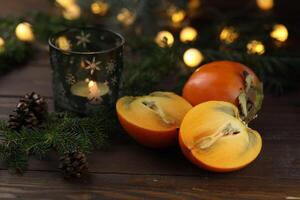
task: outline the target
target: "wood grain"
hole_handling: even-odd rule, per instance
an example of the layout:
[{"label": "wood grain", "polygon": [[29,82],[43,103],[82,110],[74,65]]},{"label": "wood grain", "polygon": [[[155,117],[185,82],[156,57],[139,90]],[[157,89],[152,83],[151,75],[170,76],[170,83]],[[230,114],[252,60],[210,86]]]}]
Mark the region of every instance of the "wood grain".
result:
[{"label": "wood grain", "polygon": [[[263,138],[263,149],[261,154],[254,163],[242,170],[225,175],[206,172],[194,166],[183,157],[179,149],[175,147],[170,149],[158,151],[145,148],[137,144],[125,135],[113,143],[114,145],[107,151],[95,152],[89,156],[91,177],[83,181],[90,186],[82,189],[74,189],[82,186],[78,183],[70,183],[62,181],[57,171],[57,158],[54,154],[42,161],[31,158],[29,165],[29,171],[21,178],[8,175],[4,165],[0,165],[4,179],[0,188],[0,197],[7,198],[38,199],[42,197],[45,187],[48,195],[44,199],[90,199],[96,199],[100,196],[107,199],[193,199],[209,197],[211,199],[230,199],[231,195],[239,199],[283,199],[289,196],[292,197],[299,196],[300,186],[300,152],[298,148],[300,140],[299,134],[300,130],[299,120],[300,112],[299,100],[300,90],[281,97],[275,97],[271,95],[266,95],[263,108],[258,117],[251,126],[260,132]],[[51,110],[53,110],[51,79],[51,70],[48,62],[45,58],[47,53],[43,53],[25,67],[18,69],[0,78],[0,118],[5,119],[14,108],[20,96],[30,91],[36,91],[47,97]],[[153,184],[149,184],[147,180],[155,180]]]},{"label": "wood grain", "polygon": [[76,182],[68,182],[62,179],[57,172],[28,172],[22,177],[12,176],[5,171],[0,171],[0,199],[43,199],[47,200],[74,199],[78,200],[99,199],[121,199],[125,200],[156,199],[170,199],[174,200],[191,199],[217,200],[232,199],[244,200],[257,199],[283,200],[289,197],[299,197],[300,193],[298,185],[300,184],[299,180],[292,182],[285,179],[277,179],[253,178],[249,177],[243,178],[237,178],[233,177],[229,174],[225,175],[203,176],[192,176],[188,177],[184,176],[160,175],[138,175],[111,173],[104,174],[92,173],[83,180]]},{"label": "wood grain", "polygon": [[[118,137],[111,148],[106,151],[100,151],[89,155],[89,175],[80,181],[69,182],[62,179],[57,169],[58,162],[57,157],[54,153],[44,160],[30,159],[28,170],[23,176],[10,175],[3,164],[0,164],[0,199],[7,200],[15,199],[30,200],[63,200],[118,199],[129,200],[152,199],[168,199],[177,200],[186,199],[221,200],[269,200],[278,199],[283,200],[300,199],[300,152],[299,148],[300,140],[300,89],[283,96],[266,95],[263,108],[258,117],[250,126],[259,131],[263,138],[263,148],[262,152],[255,162],[240,171],[225,174],[211,173],[197,168],[184,158],[178,147],[158,151],[145,148],[137,144],[123,133],[118,133],[123,137]],[[13,109],[21,96],[28,92],[34,91],[39,93],[47,98],[51,111],[53,108],[51,70],[49,62],[48,51],[40,50],[33,60],[27,65],[14,70],[4,76],[0,77],[0,119],[6,119]],[[21,15],[33,9],[47,11],[48,9],[46,1],[34,0],[28,0],[24,3],[17,0],[0,0],[0,17],[8,14]],[[210,3],[214,5],[218,5],[225,1],[218,0]],[[239,3],[235,4],[237,8],[243,4]],[[230,4],[224,4],[223,7],[230,7]]]}]

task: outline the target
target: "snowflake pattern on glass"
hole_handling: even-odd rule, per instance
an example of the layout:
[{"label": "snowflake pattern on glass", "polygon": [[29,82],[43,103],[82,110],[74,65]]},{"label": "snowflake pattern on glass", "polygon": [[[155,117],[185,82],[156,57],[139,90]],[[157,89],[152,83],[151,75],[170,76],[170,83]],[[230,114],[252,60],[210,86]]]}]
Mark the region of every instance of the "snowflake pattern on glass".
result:
[{"label": "snowflake pattern on glass", "polygon": [[74,57],[71,57],[69,61],[70,64],[74,64]]},{"label": "snowflake pattern on glass", "polygon": [[111,78],[111,83],[112,85],[116,85],[117,83],[117,76],[116,78],[115,76]]},{"label": "snowflake pattern on glass", "polygon": [[106,68],[106,70],[108,74],[112,74],[115,70],[115,64],[113,60],[111,60],[107,63]]},{"label": "snowflake pattern on glass", "polygon": [[90,104],[97,105],[102,103],[103,102],[103,98],[100,96],[98,97],[88,97],[89,101]]},{"label": "snowflake pattern on glass", "polygon": [[90,74],[93,75],[95,71],[100,71],[100,67],[98,66],[103,62],[99,61],[96,61],[96,59],[94,56],[92,60],[93,61],[85,60],[85,63],[88,65],[86,66],[85,67],[86,70],[90,70]]},{"label": "snowflake pattern on glass", "polygon": [[91,35],[90,33],[86,34],[82,31],[80,34],[81,35],[76,36],[77,42],[77,46],[82,45],[85,49],[87,45],[89,42],[90,44],[90,39],[89,39]]},{"label": "snowflake pattern on glass", "polygon": [[76,83],[76,79],[75,76],[70,73],[68,73],[65,78],[66,78],[66,82],[70,85],[74,85]]}]

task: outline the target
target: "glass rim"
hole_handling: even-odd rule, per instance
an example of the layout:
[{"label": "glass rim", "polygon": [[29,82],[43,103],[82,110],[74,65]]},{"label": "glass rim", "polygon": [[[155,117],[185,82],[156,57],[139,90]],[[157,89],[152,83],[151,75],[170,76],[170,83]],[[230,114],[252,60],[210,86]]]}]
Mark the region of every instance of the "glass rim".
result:
[{"label": "glass rim", "polygon": [[[85,27],[77,27],[67,28],[54,34],[53,34],[49,37],[48,42],[49,46],[59,51],[68,53],[73,54],[86,55],[101,54],[110,52],[115,50],[123,46],[125,42],[125,41],[124,37],[120,34],[110,29],[104,28],[100,28],[93,26],[89,26]],[[118,45],[115,45],[115,47],[107,49],[96,51],[80,51],[64,50],[55,45],[52,41],[53,39],[58,37],[58,36],[71,30],[82,30],[85,29],[89,29],[101,31],[106,31],[111,33],[118,37],[121,41]]]}]

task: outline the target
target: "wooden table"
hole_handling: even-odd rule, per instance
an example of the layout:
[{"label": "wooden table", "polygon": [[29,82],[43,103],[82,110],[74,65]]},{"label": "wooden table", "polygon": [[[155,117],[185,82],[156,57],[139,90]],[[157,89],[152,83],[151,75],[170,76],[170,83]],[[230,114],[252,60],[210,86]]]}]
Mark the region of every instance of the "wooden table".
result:
[{"label": "wooden table", "polygon": [[[58,162],[54,156],[42,161],[32,159],[29,164],[29,170],[22,176],[11,176],[4,166],[0,164],[0,199],[26,199],[53,200],[68,199],[72,200],[109,199],[124,199],[128,200],[143,199],[166,199],[179,200],[183,199],[222,200],[226,199],[231,200],[271,200],[275,199],[288,200],[300,199],[300,90],[281,97],[267,95],[260,116],[251,126],[260,132],[263,138],[263,148],[262,152],[256,161],[244,169],[236,172],[225,174],[211,173],[197,168],[185,159],[178,148],[158,151],[148,149],[138,145],[129,138],[118,141],[106,152],[97,152],[89,156],[90,174],[86,179],[74,182],[69,182],[63,179],[57,169]],[[52,108],[51,72],[47,52],[42,50],[27,66],[14,70],[10,73],[0,77],[0,118],[6,119],[18,101],[19,97],[28,92],[34,91],[46,97]],[[23,6],[30,8],[30,3]],[[11,1],[5,1],[8,6]],[[27,2],[38,2],[33,0]]]}]

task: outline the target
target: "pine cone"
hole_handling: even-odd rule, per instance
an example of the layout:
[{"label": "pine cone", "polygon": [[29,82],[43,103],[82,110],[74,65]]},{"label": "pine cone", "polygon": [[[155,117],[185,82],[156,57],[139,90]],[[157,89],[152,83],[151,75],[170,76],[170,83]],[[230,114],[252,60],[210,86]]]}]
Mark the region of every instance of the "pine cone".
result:
[{"label": "pine cone", "polygon": [[87,171],[88,167],[87,159],[85,154],[80,152],[70,152],[72,153],[67,153],[62,157],[60,159],[60,163],[59,168],[63,174],[65,178],[80,178],[83,174],[83,173]]},{"label": "pine cone", "polygon": [[37,127],[42,124],[46,116],[47,112],[47,104],[43,98],[39,95],[33,92],[31,94],[27,94],[21,99],[17,105],[16,109],[14,110],[14,114],[9,115],[9,119],[8,126],[12,129],[18,131],[23,127],[29,128],[33,128]]},{"label": "pine cone", "polygon": [[29,110],[28,104],[22,101],[20,101],[17,106],[16,111],[15,109],[14,114],[9,115],[9,119],[8,124],[9,128],[18,131],[23,127],[29,128],[31,129],[38,126],[40,123],[40,122],[37,118],[34,113]]},{"label": "pine cone", "polygon": [[48,107],[47,103],[44,99],[43,97],[42,97],[38,94],[34,92],[27,94],[19,101],[21,102],[25,102],[27,103],[29,108],[36,116],[39,120],[44,120],[46,116],[48,111]]}]

